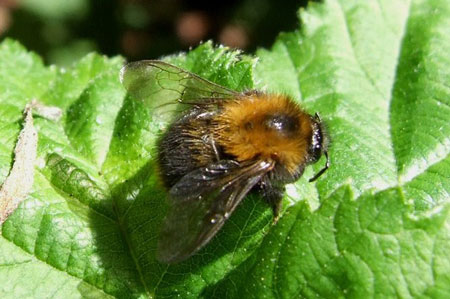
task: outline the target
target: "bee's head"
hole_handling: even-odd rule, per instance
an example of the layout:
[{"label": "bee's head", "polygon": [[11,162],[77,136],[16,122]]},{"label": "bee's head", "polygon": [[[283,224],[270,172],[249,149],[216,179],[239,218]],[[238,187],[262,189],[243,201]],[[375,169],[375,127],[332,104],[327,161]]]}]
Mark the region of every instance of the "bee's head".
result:
[{"label": "bee's head", "polygon": [[329,167],[328,147],[329,147],[330,140],[325,127],[318,113],[316,113],[312,119],[312,138],[308,152],[309,152],[309,163],[315,163],[320,159],[323,154],[326,158],[326,163],[324,167],[308,181],[312,182],[319,178]]}]

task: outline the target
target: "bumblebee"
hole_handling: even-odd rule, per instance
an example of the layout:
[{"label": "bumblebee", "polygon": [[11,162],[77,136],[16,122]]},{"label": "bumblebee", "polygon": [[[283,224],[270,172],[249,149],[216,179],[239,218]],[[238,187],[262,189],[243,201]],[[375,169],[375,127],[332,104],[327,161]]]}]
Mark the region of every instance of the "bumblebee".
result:
[{"label": "bumblebee", "polygon": [[157,255],[159,262],[174,263],[187,259],[205,245],[220,229],[244,197],[250,192],[259,192],[272,209],[275,222],[278,218],[286,184],[294,182],[301,177],[306,166],[315,163],[324,155],[327,163],[310,181],[314,181],[329,168],[328,154],[329,138],[318,114],[311,116],[303,110],[288,96],[254,91],[238,92],[216,84],[187,71],[162,61],[147,60],[127,64],[121,71],[121,80],[131,97],[145,102],[155,118],[165,119],[166,115],[176,113],[176,117],[158,141],[158,162],[161,180],[169,193],[170,209],[160,234]]}]

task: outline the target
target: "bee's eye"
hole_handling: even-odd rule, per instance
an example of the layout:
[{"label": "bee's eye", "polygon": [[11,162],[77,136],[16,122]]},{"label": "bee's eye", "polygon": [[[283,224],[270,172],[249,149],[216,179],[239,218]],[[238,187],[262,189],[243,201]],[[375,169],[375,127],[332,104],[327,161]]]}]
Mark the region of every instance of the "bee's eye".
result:
[{"label": "bee's eye", "polygon": [[277,114],[273,115],[266,115],[264,122],[265,127],[268,129],[274,130],[284,135],[290,135],[298,130],[298,128],[299,124],[297,119],[288,115],[282,114]]},{"label": "bee's eye", "polygon": [[322,131],[320,127],[321,126],[316,123],[313,124],[313,128],[312,141],[310,147],[310,156],[311,162],[315,162],[319,160],[322,154],[323,148],[323,138]]}]

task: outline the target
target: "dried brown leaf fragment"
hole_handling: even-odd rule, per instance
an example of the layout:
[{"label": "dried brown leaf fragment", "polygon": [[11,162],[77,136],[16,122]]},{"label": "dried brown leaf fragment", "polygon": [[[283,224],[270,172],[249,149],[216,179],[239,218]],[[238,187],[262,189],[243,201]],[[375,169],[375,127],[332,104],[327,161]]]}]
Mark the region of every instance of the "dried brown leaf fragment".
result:
[{"label": "dried brown leaf fragment", "polygon": [[32,110],[32,105],[27,105],[24,112],[25,121],[23,128],[20,133],[18,139],[14,152],[15,156],[12,168],[8,176],[4,182],[0,190],[0,224],[2,224],[7,218],[27,196],[30,192],[33,184],[34,174],[34,165],[36,158],[38,135],[33,123]]}]

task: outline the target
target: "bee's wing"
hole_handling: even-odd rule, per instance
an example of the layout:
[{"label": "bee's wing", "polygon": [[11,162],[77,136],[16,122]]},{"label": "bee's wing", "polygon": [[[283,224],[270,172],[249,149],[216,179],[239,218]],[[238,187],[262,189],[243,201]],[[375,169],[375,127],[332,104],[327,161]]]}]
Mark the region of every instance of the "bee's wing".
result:
[{"label": "bee's wing", "polygon": [[192,172],[183,177],[170,191],[172,206],[161,233],[158,248],[158,259],[163,262],[172,263],[181,261],[189,257],[205,245],[218,231],[243,198],[261,178],[265,174],[274,167],[274,161],[254,161],[241,165],[233,161],[223,160]]},{"label": "bee's wing", "polygon": [[185,104],[214,104],[221,100],[236,98],[240,93],[221,86],[180,68],[165,62],[156,60],[142,60],[144,61],[133,62],[126,65],[122,68],[120,75],[121,82],[133,98],[144,102],[149,108],[154,115],[169,112],[175,109],[172,104],[180,103]]}]

